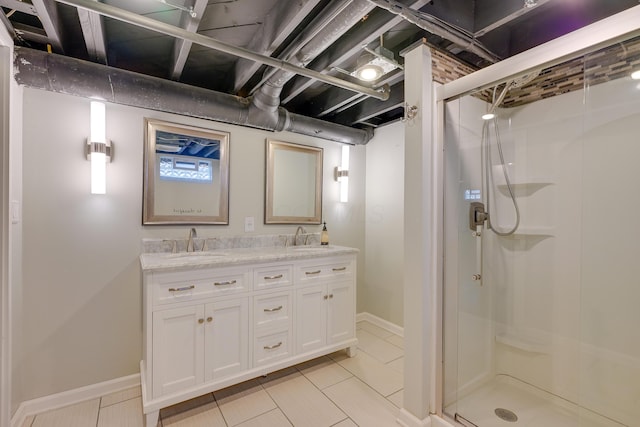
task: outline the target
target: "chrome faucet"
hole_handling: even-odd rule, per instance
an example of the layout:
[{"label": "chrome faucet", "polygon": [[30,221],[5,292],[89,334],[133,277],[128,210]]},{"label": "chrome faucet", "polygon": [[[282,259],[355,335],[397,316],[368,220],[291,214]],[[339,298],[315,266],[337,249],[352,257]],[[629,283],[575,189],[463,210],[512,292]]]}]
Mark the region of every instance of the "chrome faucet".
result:
[{"label": "chrome faucet", "polygon": [[194,241],[193,239],[197,237],[197,233],[195,228],[191,228],[189,234],[186,251],[189,252],[195,252]]},{"label": "chrome faucet", "polygon": [[[298,243],[297,242],[298,235],[301,234],[306,234],[307,233],[303,226],[298,226],[298,227],[295,234],[293,244],[295,247]],[[306,244],[306,239],[305,242]]]}]

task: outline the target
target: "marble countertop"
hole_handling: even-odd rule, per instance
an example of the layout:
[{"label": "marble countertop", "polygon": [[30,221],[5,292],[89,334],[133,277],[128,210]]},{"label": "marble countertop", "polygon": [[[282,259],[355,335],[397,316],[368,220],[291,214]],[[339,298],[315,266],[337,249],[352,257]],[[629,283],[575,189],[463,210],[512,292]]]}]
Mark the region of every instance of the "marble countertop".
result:
[{"label": "marble countertop", "polygon": [[273,262],[304,259],[311,259],[319,257],[359,253],[359,249],[332,245],[325,246],[317,245],[305,245],[304,246],[272,247],[240,248],[221,249],[201,252],[155,253],[144,253],[140,255],[141,268],[144,272],[175,270],[186,268],[209,267],[225,267],[251,263],[266,262]]}]

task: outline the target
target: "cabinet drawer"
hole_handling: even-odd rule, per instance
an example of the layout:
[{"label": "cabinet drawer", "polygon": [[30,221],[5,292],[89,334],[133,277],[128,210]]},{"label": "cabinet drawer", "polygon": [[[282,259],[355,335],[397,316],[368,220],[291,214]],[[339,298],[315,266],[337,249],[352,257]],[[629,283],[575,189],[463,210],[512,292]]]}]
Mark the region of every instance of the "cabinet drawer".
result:
[{"label": "cabinet drawer", "polygon": [[258,366],[277,361],[291,356],[291,330],[289,329],[267,334],[256,337],[254,341],[254,366]]},{"label": "cabinet drawer", "polygon": [[241,271],[229,271],[224,273],[210,276],[186,278],[184,274],[180,280],[176,280],[170,275],[158,279],[153,287],[153,301],[154,305],[166,304],[196,300],[217,296],[229,293],[236,293],[250,290],[247,272]]},{"label": "cabinet drawer", "polygon": [[308,264],[297,267],[296,272],[296,284],[307,284],[344,279],[353,275],[353,262],[345,260],[347,261],[339,261],[322,264]]},{"label": "cabinet drawer", "polygon": [[288,286],[292,284],[292,265],[281,265],[279,266],[272,266],[254,269],[254,289],[259,290],[268,289],[277,287]]},{"label": "cabinet drawer", "polygon": [[279,327],[290,327],[292,315],[291,310],[292,296],[290,292],[279,292],[281,293],[263,295],[254,297],[254,320],[255,328],[259,329]]}]

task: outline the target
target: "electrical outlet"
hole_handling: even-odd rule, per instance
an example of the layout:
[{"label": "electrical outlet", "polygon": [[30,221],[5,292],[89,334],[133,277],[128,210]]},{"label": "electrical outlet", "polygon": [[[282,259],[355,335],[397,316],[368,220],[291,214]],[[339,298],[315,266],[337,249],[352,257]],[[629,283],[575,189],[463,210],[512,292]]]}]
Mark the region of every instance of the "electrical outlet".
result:
[{"label": "electrical outlet", "polygon": [[255,228],[254,225],[254,217],[245,217],[245,222],[244,231],[247,232],[253,232]]}]

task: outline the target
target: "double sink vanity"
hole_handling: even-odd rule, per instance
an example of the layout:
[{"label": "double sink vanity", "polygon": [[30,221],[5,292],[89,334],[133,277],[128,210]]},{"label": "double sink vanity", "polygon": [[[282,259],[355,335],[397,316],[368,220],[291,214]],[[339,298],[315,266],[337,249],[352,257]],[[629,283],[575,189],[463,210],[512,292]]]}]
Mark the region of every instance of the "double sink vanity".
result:
[{"label": "double sink vanity", "polygon": [[224,248],[195,252],[148,252],[149,247],[161,248],[163,241],[147,242],[140,258],[143,286],[143,359],[141,363],[142,398],[146,425],[150,427],[157,424],[160,409],[238,383],[345,348],[350,356],[354,356],[357,342],[355,334],[356,249],[337,246],[304,245],[300,246],[265,246],[265,241],[252,242],[243,241],[244,248],[229,244]]}]

